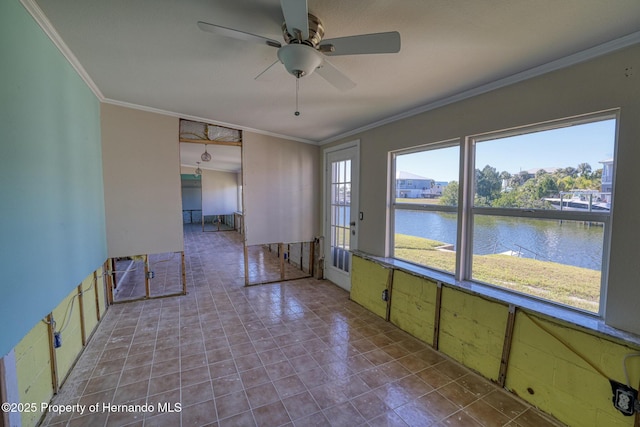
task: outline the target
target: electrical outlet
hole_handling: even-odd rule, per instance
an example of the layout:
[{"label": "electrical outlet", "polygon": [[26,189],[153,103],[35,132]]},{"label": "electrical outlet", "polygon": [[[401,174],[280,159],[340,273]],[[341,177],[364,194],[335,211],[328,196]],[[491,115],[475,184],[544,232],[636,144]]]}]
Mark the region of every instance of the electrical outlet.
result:
[{"label": "electrical outlet", "polygon": [[613,395],[612,400],[615,408],[621,412],[624,416],[629,416],[633,415],[638,405],[638,391],[624,384],[611,380],[610,379]]},{"label": "electrical outlet", "polygon": [[54,348],[60,348],[62,345],[62,340],[60,332],[54,332]]}]

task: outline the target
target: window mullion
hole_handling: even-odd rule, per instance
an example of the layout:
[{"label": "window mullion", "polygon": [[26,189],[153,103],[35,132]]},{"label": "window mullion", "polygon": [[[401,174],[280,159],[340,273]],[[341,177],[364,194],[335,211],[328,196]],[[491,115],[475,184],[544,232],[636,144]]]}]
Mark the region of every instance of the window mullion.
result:
[{"label": "window mullion", "polygon": [[471,210],[473,206],[474,192],[474,175],[475,171],[474,150],[473,148],[474,142],[471,138],[466,138],[463,144],[461,144],[460,157],[460,166],[458,216],[457,254],[456,271],[455,275],[457,280],[465,280],[471,278],[471,269],[473,250],[473,219]]}]

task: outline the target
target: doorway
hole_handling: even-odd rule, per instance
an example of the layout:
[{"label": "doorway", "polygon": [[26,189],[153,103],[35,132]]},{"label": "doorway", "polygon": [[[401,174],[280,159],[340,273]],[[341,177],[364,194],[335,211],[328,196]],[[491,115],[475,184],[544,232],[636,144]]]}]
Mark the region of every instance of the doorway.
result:
[{"label": "doorway", "polygon": [[[211,140],[206,143],[180,143],[180,151],[182,194],[183,224],[199,224],[204,231],[217,231],[217,229],[234,230],[239,227],[234,227],[235,216],[243,211],[240,194],[242,186],[242,169],[241,146],[221,145]],[[210,160],[206,162],[201,161],[206,152],[210,156]],[[221,228],[218,224],[225,225]]]}]

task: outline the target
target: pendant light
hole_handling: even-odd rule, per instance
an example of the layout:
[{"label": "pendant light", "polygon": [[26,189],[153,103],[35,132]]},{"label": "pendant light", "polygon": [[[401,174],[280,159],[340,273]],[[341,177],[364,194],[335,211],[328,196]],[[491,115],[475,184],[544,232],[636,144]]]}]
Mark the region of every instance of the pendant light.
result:
[{"label": "pendant light", "polygon": [[204,162],[208,162],[210,161],[212,157],[210,156],[212,155],[207,152],[207,144],[205,144],[205,151],[201,156],[201,160]]},{"label": "pendant light", "polygon": [[196,162],[198,166],[197,167],[195,171],[195,175],[196,177],[200,177],[202,175],[202,171],[199,165],[200,165],[200,162]]}]

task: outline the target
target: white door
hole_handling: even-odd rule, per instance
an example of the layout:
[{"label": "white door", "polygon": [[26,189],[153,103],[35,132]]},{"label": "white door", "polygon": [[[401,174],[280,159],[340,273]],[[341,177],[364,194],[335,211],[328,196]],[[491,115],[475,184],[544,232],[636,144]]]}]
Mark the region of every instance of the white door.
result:
[{"label": "white door", "polygon": [[351,285],[351,257],[350,250],[356,249],[357,245],[358,204],[359,148],[358,143],[351,143],[346,146],[336,147],[325,151],[325,225],[324,229],[325,239],[324,251],[325,263],[325,277],[349,292]]}]

